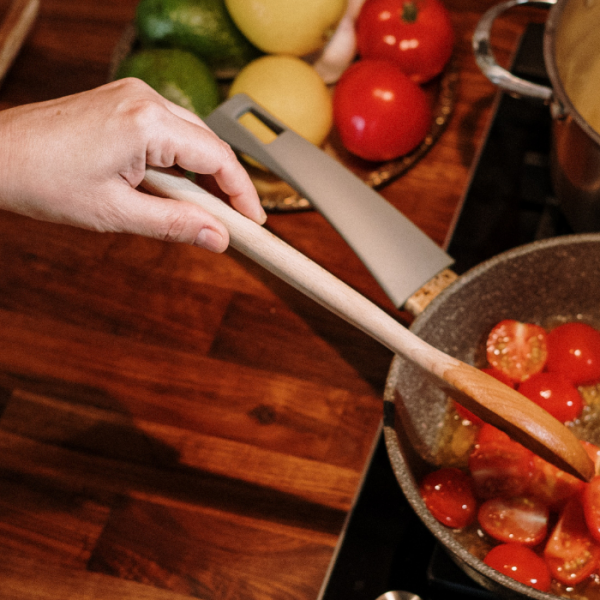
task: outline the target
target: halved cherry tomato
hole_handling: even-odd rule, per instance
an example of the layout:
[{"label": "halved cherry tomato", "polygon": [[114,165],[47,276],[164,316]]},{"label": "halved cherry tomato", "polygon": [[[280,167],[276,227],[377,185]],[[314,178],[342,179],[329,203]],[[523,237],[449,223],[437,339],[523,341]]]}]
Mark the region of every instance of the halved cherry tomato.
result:
[{"label": "halved cherry tomato", "polygon": [[547,356],[546,332],[542,327],[531,323],[523,323],[509,318],[498,323],[489,333],[486,346],[486,353],[489,364],[502,372],[514,382],[522,382],[534,374],[543,370]]},{"label": "halved cherry tomato", "polygon": [[507,543],[492,548],[483,561],[494,569],[524,584],[544,592],[549,591],[551,582],[551,578],[549,570],[544,560],[529,548],[516,543]]},{"label": "halved cherry tomato", "polygon": [[588,529],[591,535],[596,541],[600,543],[600,476],[596,475],[585,487],[582,497],[585,518]]},{"label": "halved cherry tomato", "polygon": [[561,372],[542,372],[531,376],[518,386],[518,391],[526,397],[540,406],[561,422],[565,423],[577,419],[583,410],[583,400],[577,389]]},{"label": "halved cherry tomato", "polygon": [[560,511],[569,499],[582,491],[585,485],[583,481],[563,471],[534,454],[533,459],[533,474],[527,491],[527,495],[535,498],[548,505],[552,510]]},{"label": "halved cherry tomato", "polygon": [[487,499],[497,497],[509,497],[523,495],[529,486],[533,471],[533,453],[509,438],[509,436],[489,424],[484,424],[479,431],[476,441],[475,447],[468,460],[468,466],[473,480],[475,494],[478,498]]},{"label": "halved cherry tomato", "polygon": [[570,585],[574,585],[584,580],[595,571],[600,563],[600,548],[590,534],[587,527],[581,502],[578,497],[572,497],[564,508],[544,550],[544,557],[552,575],[559,582]]},{"label": "halved cherry tomato", "polygon": [[428,509],[436,519],[446,526],[454,528],[463,528],[470,524],[475,519],[477,507],[472,488],[472,482],[469,476],[459,469],[449,467],[439,469],[428,474],[421,482],[420,491],[424,501]]},{"label": "halved cherry tomato", "polygon": [[549,333],[547,340],[548,349],[547,370],[561,373],[576,385],[581,385],[595,382],[600,380],[600,332],[589,325],[581,322],[571,322],[558,326]]},{"label": "halved cherry tomato", "polygon": [[503,542],[514,542],[529,546],[534,546],[542,542],[547,535],[549,514],[549,508],[543,503],[535,499],[524,497],[513,497],[511,498],[495,498],[485,501],[480,507],[478,513],[478,521],[485,532],[496,540]]}]

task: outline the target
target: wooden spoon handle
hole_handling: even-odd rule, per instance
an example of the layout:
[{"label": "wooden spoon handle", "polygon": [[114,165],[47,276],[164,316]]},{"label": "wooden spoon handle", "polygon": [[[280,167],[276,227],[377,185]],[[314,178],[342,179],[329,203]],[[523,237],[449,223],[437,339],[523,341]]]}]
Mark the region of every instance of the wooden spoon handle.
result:
[{"label": "wooden spoon handle", "polygon": [[222,222],[229,232],[231,246],[320,304],[377,340],[392,351],[403,354],[430,371],[441,375],[447,367],[461,364],[457,360],[432,348],[373,303],[314,262],[272,234],[185,178],[174,173],[156,169],[148,169],[143,186],[153,193],[198,204]]},{"label": "wooden spoon handle", "polygon": [[593,475],[593,464],[579,442],[570,431],[548,413],[507,386],[479,370],[444,353],[426,343],[366,298],[262,227],[237,212],[181,175],[148,167],[143,185],[147,190],[157,195],[195,203],[219,219],[230,232],[230,245],[300,291],[372,337],[394,352],[421,366],[424,371],[436,379],[438,385],[467,408],[488,422],[497,426],[547,460],[567,471],[587,480]]},{"label": "wooden spoon handle", "polygon": [[40,4],[39,0],[14,0],[8,10],[5,17],[0,26],[0,81],[3,79],[9,69],[22,46],[36,18]]}]

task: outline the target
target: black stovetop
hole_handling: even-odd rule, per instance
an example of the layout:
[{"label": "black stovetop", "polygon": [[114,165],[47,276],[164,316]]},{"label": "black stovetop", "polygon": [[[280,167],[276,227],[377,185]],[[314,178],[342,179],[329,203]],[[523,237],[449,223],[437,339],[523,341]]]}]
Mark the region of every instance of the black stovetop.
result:
[{"label": "black stovetop", "polygon": [[[553,195],[549,172],[550,114],[547,105],[518,99],[499,92],[492,121],[472,171],[470,182],[460,207],[447,250],[455,260],[454,270],[461,273],[485,260],[513,247],[536,240],[571,233]],[[318,600],[374,600],[388,590],[407,590],[420,595],[425,600],[455,600],[472,598],[495,599],[494,595],[475,584],[452,561],[410,508],[397,483],[388,459],[382,432],[377,437],[353,508],[349,514],[328,574],[323,584]],[[523,36],[513,62],[512,72],[539,83],[547,83],[542,52],[543,25],[529,25]]]}]

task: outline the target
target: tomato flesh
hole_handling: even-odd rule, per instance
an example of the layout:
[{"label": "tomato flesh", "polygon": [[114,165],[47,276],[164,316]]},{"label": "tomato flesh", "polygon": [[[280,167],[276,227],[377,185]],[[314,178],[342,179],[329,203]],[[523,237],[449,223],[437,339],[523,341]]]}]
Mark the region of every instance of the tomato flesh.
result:
[{"label": "tomato flesh", "polygon": [[544,557],[552,575],[555,579],[564,584],[573,585],[581,582],[594,572],[598,566],[600,559],[600,548],[591,536],[587,528],[582,505],[578,497],[573,497],[567,504],[563,510],[544,550]]},{"label": "tomato flesh", "polygon": [[584,440],[581,441],[581,443],[590,458],[593,462],[595,466],[595,474],[598,475],[600,474],[600,448],[594,444]]},{"label": "tomato flesh", "polygon": [[521,445],[511,440],[507,435],[488,424],[484,424],[479,432],[473,452],[469,456],[468,465],[474,484],[475,496],[482,499],[488,499],[496,497],[510,497],[523,495],[529,487],[533,471],[533,453]]},{"label": "tomato flesh", "polygon": [[561,510],[569,499],[582,491],[585,485],[584,482],[560,469],[535,455],[533,457],[533,474],[527,491],[527,495],[537,499],[549,506],[553,510],[557,511]]},{"label": "tomato flesh", "polygon": [[507,543],[492,548],[483,561],[489,566],[509,577],[529,586],[544,592],[549,591],[551,583],[551,578],[549,570],[544,560],[529,548],[516,543]]},{"label": "tomato flesh", "polygon": [[546,538],[548,528],[549,510],[547,506],[538,500],[525,497],[513,497],[511,498],[495,498],[485,501],[478,510],[478,522],[485,532],[496,540],[503,542],[514,542],[529,546],[536,546]]},{"label": "tomato flesh", "polygon": [[509,318],[498,323],[489,333],[486,346],[486,354],[489,364],[502,372],[513,381],[519,383],[544,369],[547,357],[547,335],[544,329],[536,324],[523,323]]},{"label": "tomato flesh", "polygon": [[442,468],[427,475],[421,483],[420,489],[421,495],[428,509],[436,519],[446,526],[454,528],[463,528],[472,523],[476,515],[476,501],[473,494],[471,480],[469,476],[457,468]]},{"label": "tomato flesh", "polygon": [[587,324],[579,322],[570,322],[557,327],[550,332],[547,339],[548,349],[547,370],[561,373],[575,385],[583,385],[597,382],[600,378],[600,332]]},{"label": "tomato flesh", "polygon": [[565,423],[577,419],[583,410],[583,400],[577,389],[563,374],[556,372],[542,372],[533,375],[518,386],[518,391],[523,395],[540,406],[561,422]]},{"label": "tomato flesh", "polygon": [[600,543],[600,476],[596,475],[585,488],[582,498],[585,520],[590,534],[596,541]]}]

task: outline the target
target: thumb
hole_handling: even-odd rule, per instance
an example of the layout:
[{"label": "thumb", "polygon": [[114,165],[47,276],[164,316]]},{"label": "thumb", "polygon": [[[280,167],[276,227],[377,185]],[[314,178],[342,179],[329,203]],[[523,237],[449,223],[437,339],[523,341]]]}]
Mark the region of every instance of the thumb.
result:
[{"label": "thumb", "polygon": [[132,188],[127,187],[119,191],[129,197],[115,201],[114,205],[121,214],[112,214],[114,222],[106,224],[106,229],[136,234],[167,241],[191,244],[218,253],[226,251],[229,243],[229,234],[224,225],[216,218],[197,205],[188,202],[155,196]]}]

